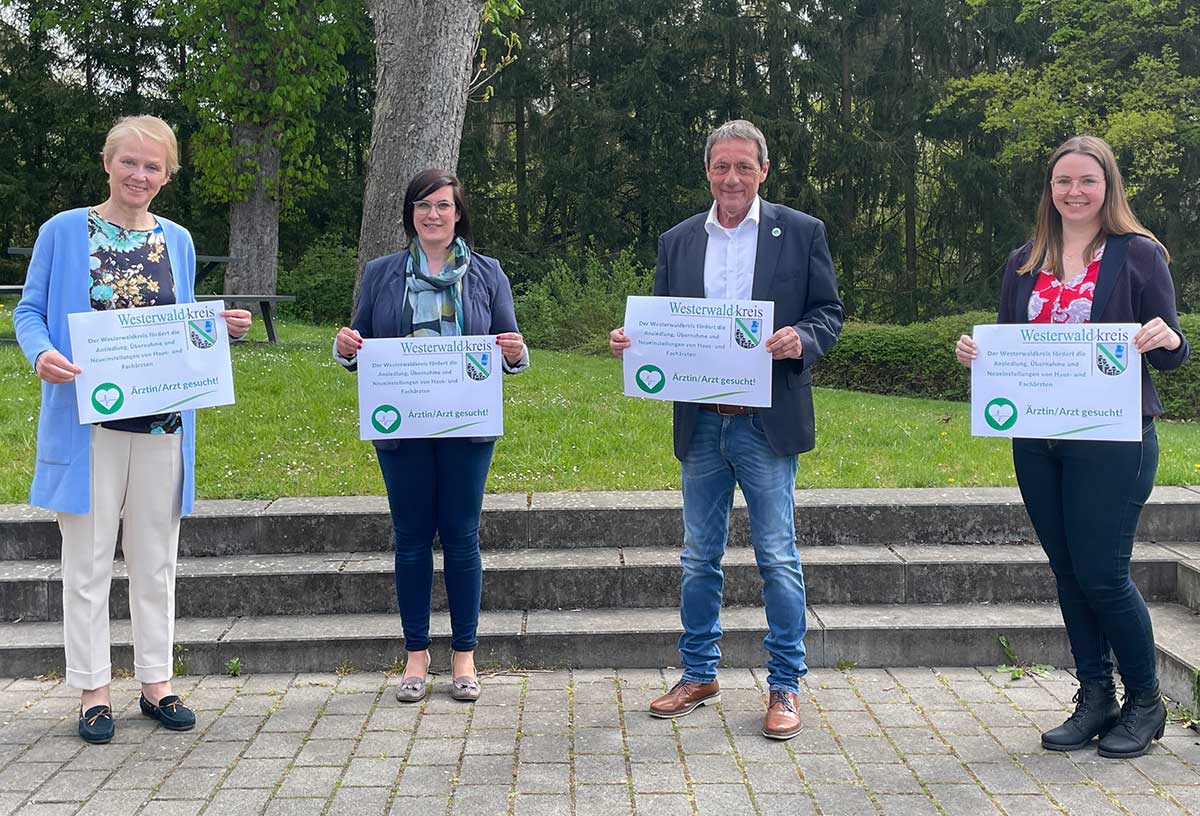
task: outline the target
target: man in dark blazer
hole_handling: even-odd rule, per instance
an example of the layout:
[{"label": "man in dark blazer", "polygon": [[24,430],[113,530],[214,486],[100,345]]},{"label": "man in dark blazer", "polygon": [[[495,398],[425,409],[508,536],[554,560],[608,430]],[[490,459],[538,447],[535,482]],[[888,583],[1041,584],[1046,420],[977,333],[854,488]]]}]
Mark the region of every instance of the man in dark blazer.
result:
[{"label": "man in dark blazer", "polygon": [[[764,345],[773,358],[771,408],[674,402],[674,451],[682,466],[685,538],[682,554],[681,616],[684,632],[679,641],[684,675],[669,693],[650,703],[652,716],[677,717],[720,699],[717,680],[723,576],[721,566],[735,484],[741,487],[747,503],[756,558],[763,581],[768,633],[765,639],[770,696],[762,734],[774,739],[791,739],[801,728],[797,699],[800,679],[805,673],[806,596],[794,528],[794,489],[798,455],[815,447],[811,367],[833,347],[841,328],[844,314],[822,222],[800,211],[761,200],[756,193],[770,170],[765,139],[754,124],[735,119],[710,133],[705,148],[706,173],[714,200],[711,208],[680,223],[660,236],[654,294],[660,296],[765,300],[774,302],[774,332]],[[619,357],[633,343],[619,327],[609,337],[613,353]]]}]

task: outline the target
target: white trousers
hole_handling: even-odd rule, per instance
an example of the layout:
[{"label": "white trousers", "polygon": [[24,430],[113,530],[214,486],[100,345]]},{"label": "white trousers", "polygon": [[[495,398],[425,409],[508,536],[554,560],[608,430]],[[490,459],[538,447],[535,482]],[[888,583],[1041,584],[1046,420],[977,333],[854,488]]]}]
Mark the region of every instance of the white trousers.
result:
[{"label": "white trousers", "polygon": [[136,679],[143,683],[163,682],[171,678],[175,601],[174,594],[181,506],[182,469],[182,436],[113,431],[93,425],[91,443],[91,512],[82,515],[59,513],[57,518],[62,536],[62,572],[66,682],[72,688],[93,689],[109,685],[112,676],[110,648],[109,597],[119,523],[124,519],[121,538],[128,579]]}]

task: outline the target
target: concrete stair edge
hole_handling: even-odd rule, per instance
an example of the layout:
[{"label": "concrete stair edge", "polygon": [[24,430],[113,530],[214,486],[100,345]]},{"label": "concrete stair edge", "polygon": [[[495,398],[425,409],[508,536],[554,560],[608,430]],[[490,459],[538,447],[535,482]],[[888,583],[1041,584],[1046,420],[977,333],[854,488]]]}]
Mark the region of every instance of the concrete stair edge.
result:
[{"label": "concrete stair edge", "polygon": [[[810,604],[1049,602],[1056,598],[1053,578],[1040,547],[1029,545],[971,545],[892,548],[844,545],[802,549]],[[176,604],[178,617],[377,613],[396,612],[392,558],[387,553],[346,553],[252,555],[179,559]],[[680,576],[678,548],[643,548],[496,551],[484,552],[484,610],[616,607],[652,608],[677,599]],[[0,620],[61,620],[61,577],[57,562],[0,562]],[[1179,580],[1193,574],[1176,566],[1185,555],[1167,546],[1138,544],[1132,572],[1145,597],[1153,601],[1176,600]],[[731,606],[760,604],[762,587],[752,550],[744,548],[725,554],[725,600]],[[128,586],[123,562],[117,561],[110,599],[111,618],[128,618]],[[435,576],[433,610],[447,609],[443,582]],[[441,574],[441,553],[435,556],[435,573]]]},{"label": "concrete stair edge", "polygon": [[[796,521],[800,545],[935,543],[1026,543],[1034,540],[1025,512],[1014,488],[797,490]],[[181,555],[223,555],[241,552],[316,552],[352,549],[385,550],[390,547],[390,520],[383,496],[201,501],[197,513],[184,520],[181,536]],[[480,532],[485,547],[490,549],[598,546],[675,543],[682,540],[681,500],[677,491],[626,492],[522,494],[492,494],[486,497]],[[0,505],[0,559],[23,560],[54,557],[59,539],[53,513],[22,505]],[[1184,487],[1159,487],[1148,502],[1139,527],[1138,538],[1151,541],[1191,541],[1200,527],[1200,492]],[[750,543],[744,502],[735,500],[729,539],[734,547]]]},{"label": "concrete stair edge", "polygon": [[[997,637],[1006,634],[1017,654],[1026,662],[1068,666],[1072,663],[1059,611],[1054,604],[957,604],[953,605],[816,605],[810,608],[807,645],[809,667],[983,666],[1005,663]],[[275,616],[252,618],[178,619],[176,632],[179,654],[189,673],[220,673],[228,659],[238,656],[246,672],[331,671],[340,665],[372,670],[394,666],[404,651],[398,616],[383,613],[370,615]],[[600,668],[610,666],[619,652],[623,668],[677,667],[678,611],[674,606],[650,609],[546,610],[483,612],[480,621],[479,665],[534,668]],[[1194,705],[1200,668],[1200,615],[1178,604],[1151,604],[1163,692],[1185,705]],[[61,623],[0,624],[0,677],[29,676],[62,670]],[[761,641],[765,633],[765,613],[760,607],[731,607],[723,610],[723,663],[736,666],[765,665]],[[132,663],[128,621],[113,622],[114,665],[127,667]],[[449,639],[448,622],[434,618],[434,652],[446,653]]]}]

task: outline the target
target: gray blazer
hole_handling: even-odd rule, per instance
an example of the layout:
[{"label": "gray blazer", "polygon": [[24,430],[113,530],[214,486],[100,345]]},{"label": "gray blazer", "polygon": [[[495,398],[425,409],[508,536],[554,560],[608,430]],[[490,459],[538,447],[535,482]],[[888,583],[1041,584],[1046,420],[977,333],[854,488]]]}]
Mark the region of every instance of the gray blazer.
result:
[{"label": "gray blazer", "polygon": [[[351,327],[365,338],[405,337],[411,334],[411,323],[405,320],[403,307],[406,293],[406,269],[409,252],[404,251],[372,260],[365,267],[360,292]],[[462,278],[464,335],[482,335],[518,331],[510,282],[496,259],[472,252],[469,268]],[[529,366],[528,349],[518,364],[510,366],[501,355],[504,373],[518,373]],[[375,447],[382,449],[396,449],[402,440],[375,440]],[[335,349],[334,357],[351,371],[356,370],[357,362],[337,355]],[[496,437],[477,437],[471,441],[492,441]]]},{"label": "gray blazer", "polygon": [[[822,221],[786,206],[761,202],[752,298],[774,302],[774,328],[792,325],[802,341],[802,358],[774,361],[772,376],[772,407],[761,411],[762,428],[773,451],[782,456],[810,451],[815,445],[815,435],[811,369],[835,344],[845,317]],[[708,235],[704,228],[707,211],[688,218],[659,237],[654,295],[703,298],[705,257]],[[675,402],[674,407],[674,453],[681,461],[686,455],[700,408],[698,403]]]}]

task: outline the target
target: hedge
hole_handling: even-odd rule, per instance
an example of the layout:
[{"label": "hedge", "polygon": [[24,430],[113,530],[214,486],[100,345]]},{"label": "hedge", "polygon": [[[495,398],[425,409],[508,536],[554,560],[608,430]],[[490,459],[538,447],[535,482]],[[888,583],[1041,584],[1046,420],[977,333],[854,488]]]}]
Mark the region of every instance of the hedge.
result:
[{"label": "hedge", "polygon": [[518,324],[528,343],[536,348],[607,354],[609,331],[623,323],[626,297],[630,295],[649,295],[652,288],[654,270],[637,262],[631,251],[623,251],[606,260],[590,252],[573,266],[559,259],[552,260],[541,279],[529,284],[516,293],[515,304]]},{"label": "hedge", "polygon": [[281,304],[281,314],[319,324],[350,324],[357,255],[355,248],[343,244],[332,238],[316,240],[291,269],[280,270],[277,286],[277,292],[296,296],[296,302]]},{"label": "hedge", "polygon": [[[969,399],[969,374],[956,360],[953,351],[954,343],[961,334],[970,333],[974,325],[995,322],[994,312],[976,311],[903,326],[847,321],[835,349],[814,368],[814,382],[819,386],[891,395],[947,399],[964,401]],[[1150,371],[1168,418],[1200,419],[1200,360],[1195,353],[1184,366],[1172,372]],[[1181,327],[1191,342],[1200,342],[1200,315],[1180,315]]]}]

